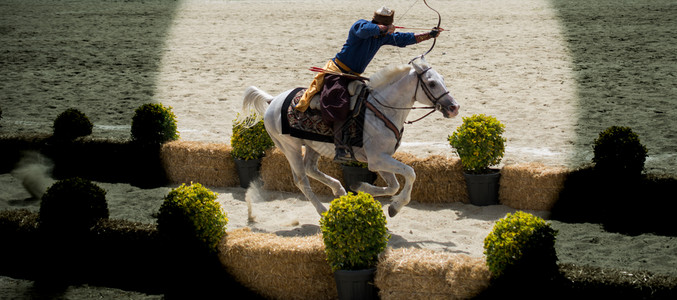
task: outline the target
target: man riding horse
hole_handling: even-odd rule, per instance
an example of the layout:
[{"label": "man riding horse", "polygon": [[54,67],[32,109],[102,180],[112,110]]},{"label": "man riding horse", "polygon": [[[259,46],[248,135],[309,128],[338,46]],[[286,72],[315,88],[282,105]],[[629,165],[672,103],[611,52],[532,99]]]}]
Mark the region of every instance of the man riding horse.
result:
[{"label": "man riding horse", "polygon": [[320,104],[322,115],[325,121],[332,124],[336,149],[335,161],[341,162],[350,161],[354,159],[350,152],[349,146],[343,141],[342,128],[350,112],[350,95],[347,88],[348,84],[363,72],[376,54],[382,45],[389,45],[404,47],[421,42],[439,36],[439,28],[433,28],[430,32],[418,34],[396,32],[393,23],[394,11],[384,6],[374,12],[373,20],[369,21],[362,19],[357,21],[351,26],[347,39],[340,52],[324,66],[324,70],[331,72],[317,74],[295,108],[300,111],[305,111],[308,107],[313,96],[320,92]]}]

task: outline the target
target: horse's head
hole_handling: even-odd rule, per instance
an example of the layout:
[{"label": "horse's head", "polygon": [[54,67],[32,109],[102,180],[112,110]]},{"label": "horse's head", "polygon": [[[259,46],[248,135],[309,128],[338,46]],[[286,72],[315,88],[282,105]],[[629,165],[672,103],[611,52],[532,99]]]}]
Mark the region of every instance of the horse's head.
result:
[{"label": "horse's head", "polygon": [[[437,110],[441,112],[445,118],[451,118],[457,116],[459,112],[460,106],[451,95],[444,82],[444,78],[428,64],[423,57],[418,57],[421,59],[415,59],[410,62],[416,72],[418,79],[417,90],[415,96],[415,100],[422,103],[433,106]],[[419,87],[424,92],[423,95],[418,94]]]}]

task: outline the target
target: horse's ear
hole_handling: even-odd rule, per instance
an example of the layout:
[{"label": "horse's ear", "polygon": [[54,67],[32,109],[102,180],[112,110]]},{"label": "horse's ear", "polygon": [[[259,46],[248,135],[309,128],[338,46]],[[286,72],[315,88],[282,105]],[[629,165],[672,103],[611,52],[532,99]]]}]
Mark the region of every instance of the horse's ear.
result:
[{"label": "horse's ear", "polygon": [[427,67],[428,64],[427,63],[425,60],[424,56],[417,56],[417,57],[411,60],[410,63],[418,74],[422,73]]}]

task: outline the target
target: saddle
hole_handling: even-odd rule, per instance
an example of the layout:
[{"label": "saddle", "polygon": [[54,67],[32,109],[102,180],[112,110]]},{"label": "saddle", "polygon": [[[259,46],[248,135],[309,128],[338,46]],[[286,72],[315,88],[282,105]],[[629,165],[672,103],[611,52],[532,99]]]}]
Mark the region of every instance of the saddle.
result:
[{"label": "saddle", "polygon": [[[301,112],[295,109],[295,106],[307,88],[296,88],[288,95],[283,104],[282,109],[282,133],[304,139],[324,142],[333,143],[333,128],[330,123],[326,122],[321,115],[319,102],[320,94],[316,94],[311,100],[308,108],[305,112]],[[370,91],[363,82],[357,81],[353,81],[348,86],[348,90],[351,96],[350,106],[351,112],[343,127],[344,143],[352,147],[362,147],[363,143],[363,134],[365,110],[365,103]]]},{"label": "saddle", "polygon": [[[351,111],[353,111],[357,102],[361,95],[359,94],[363,92],[367,92],[367,86],[362,82],[357,80],[349,83],[347,87],[348,91],[351,96],[350,103],[350,107]],[[310,109],[320,110],[320,93],[316,93],[311,99],[309,106]],[[363,101],[366,99],[366,95],[363,99],[359,99]]]}]

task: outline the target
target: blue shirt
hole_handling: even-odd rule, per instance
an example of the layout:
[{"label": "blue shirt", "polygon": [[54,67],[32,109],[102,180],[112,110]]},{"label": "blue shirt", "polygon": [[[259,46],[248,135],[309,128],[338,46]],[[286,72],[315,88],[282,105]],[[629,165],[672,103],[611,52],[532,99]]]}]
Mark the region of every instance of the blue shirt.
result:
[{"label": "blue shirt", "polygon": [[414,33],[404,33],[396,32],[392,34],[388,34],[382,36],[378,25],[367,20],[361,19],[356,22],[351,26],[348,37],[340,52],[336,54],[336,58],[347,66],[354,72],[359,73],[363,73],[366,68],[378,51],[382,45],[391,45],[401,47],[417,43]]}]

